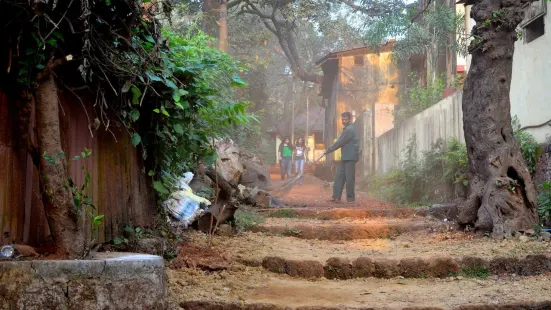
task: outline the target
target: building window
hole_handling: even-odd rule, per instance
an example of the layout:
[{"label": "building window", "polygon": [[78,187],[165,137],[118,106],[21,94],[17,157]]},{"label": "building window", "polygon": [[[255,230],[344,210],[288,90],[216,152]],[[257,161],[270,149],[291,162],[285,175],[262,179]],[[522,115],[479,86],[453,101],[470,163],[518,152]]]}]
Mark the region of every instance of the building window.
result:
[{"label": "building window", "polygon": [[322,144],[324,143],[323,138],[323,132],[319,131],[315,131],[314,134],[314,138],[315,144]]},{"label": "building window", "polygon": [[359,66],[363,66],[364,64],[364,59],[363,55],[359,55],[361,56],[354,56],[354,65]]},{"label": "building window", "polygon": [[545,31],[544,16],[542,16],[533,21],[524,28],[524,33],[525,43],[529,43],[542,36],[545,34]]},{"label": "building window", "polygon": [[545,31],[545,27],[544,18],[547,12],[547,0],[538,0],[531,3],[528,3],[525,8],[525,15],[524,19],[519,26],[523,31],[524,42],[529,43],[540,37],[544,35]]}]

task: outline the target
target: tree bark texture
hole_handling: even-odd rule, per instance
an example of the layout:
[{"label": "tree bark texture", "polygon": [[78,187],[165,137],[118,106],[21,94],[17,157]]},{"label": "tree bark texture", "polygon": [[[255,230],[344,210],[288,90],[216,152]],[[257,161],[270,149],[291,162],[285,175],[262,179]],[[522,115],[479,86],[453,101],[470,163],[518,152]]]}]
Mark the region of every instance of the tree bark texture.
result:
[{"label": "tree bark texture", "polygon": [[218,13],[217,15],[219,5],[217,0],[203,0],[202,5],[202,14],[203,12],[202,21],[202,28],[205,33],[215,38],[218,37],[218,27],[217,23],[218,17]]},{"label": "tree bark texture", "polygon": [[473,1],[471,16],[478,23],[473,30],[475,38],[471,45],[472,63],[464,87],[463,101],[464,129],[469,161],[469,168],[472,178],[470,182],[470,194],[459,217],[459,223],[465,225],[473,225],[476,230],[490,232],[497,238],[507,237],[516,231],[522,231],[533,227],[538,221],[535,189],[530,175],[521,155],[520,148],[514,138],[511,122],[509,93],[512,73],[512,65],[516,28],[523,18],[523,5],[527,0],[479,0]]},{"label": "tree bark texture", "polygon": [[56,245],[56,253],[65,257],[74,258],[82,257],[85,252],[85,245],[83,232],[81,228],[82,224],[76,212],[71,191],[62,186],[67,183],[67,168],[65,164],[66,158],[55,159],[57,155],[62,153],[61,142],[57,89],[53,74],[49,73],[42,79],[36,92],[36,115],[38,138],[38,142],[40,153],[50,156],[55,160],[53,164],[41,157],[40,163],[41,187],[46,216],[53,239]]},{"label": "tree bark texture", "polygon": [[228,15],[227,0],[222,0],[220,1],[219,10],[219,18],[218,22],[219,28],[219,49],[224,52],[228,52]]}]

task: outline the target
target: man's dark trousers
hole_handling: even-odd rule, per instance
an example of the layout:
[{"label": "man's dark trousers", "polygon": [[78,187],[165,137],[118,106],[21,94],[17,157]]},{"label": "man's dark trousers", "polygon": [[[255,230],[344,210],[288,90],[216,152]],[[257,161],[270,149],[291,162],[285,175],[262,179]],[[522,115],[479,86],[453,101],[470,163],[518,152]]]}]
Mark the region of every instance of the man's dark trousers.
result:
[{"label": "man's dark trousers", "polygon": [[340,162],[337,168],[336,173],[333,189],[333,199],[340,200],[345,183],[346,186],[347,201],[355,201],[355,170],[356,160],[344,160]]}]

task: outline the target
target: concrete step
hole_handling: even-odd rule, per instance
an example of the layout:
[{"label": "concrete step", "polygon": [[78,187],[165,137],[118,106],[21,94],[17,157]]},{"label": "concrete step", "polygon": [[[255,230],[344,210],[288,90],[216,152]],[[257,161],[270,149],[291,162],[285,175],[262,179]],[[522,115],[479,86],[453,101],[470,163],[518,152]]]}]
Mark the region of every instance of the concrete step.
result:
[{"label": "concrete step", "polygon": [[280,218],[267,218],[265,223],[250,228],[252,232],[260,232],[306,239],[331,240],[377,239],[384,238],[394,238],[400,234],[412,232],[443,232],[452,230],[456,227],[454,223],[428,219],[373,219],[338,221],[326,221],[302,219]]}]

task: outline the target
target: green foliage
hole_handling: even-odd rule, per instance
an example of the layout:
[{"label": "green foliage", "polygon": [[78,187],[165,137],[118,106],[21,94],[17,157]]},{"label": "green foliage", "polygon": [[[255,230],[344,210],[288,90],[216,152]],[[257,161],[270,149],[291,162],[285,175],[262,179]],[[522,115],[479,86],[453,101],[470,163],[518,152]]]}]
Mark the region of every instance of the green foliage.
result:
[{"label": "green foliage", "polygon": [[411,72],[410,77],[412,81],[412,87],[406,90],[406,94],[402,100],[405,103],[401,105],[394,112],[394,122],[398,123],[408,119],[413,116],[421,112],[437,103],[442,99],[443,93],[446,88],[446,78],[444,73],[435,81],[428,81],[426,86],[420,84],[417,76]]},{"label": "green foliage", "polygon": [[[247,126],[257,118],[246,113],[246,102],[233,102],[229,90],[233,87],[240,87],[246,85],[238,74],[245,69],[240,66],[226,54],[209,46],[210,38],[200,33],[193,36],[184,36],[165,30],[164,35],[170,42],[170,48],[162,53],[163,63],[158,66],[150,66],[146,73],[158,93],[165,94],[156,104],[153,115],[155,122],[153,133],[143,133],[155,159],[156,171],[161,177],[154,182],[154,187],[163,198],[169,193],[174,179],[190,170],[204,158],[213,158],[212,139],[226,135],[231,128]],[[128,123],[138,125],[127,118]]]},{"label": "green foliage", "polygon": [[236,211],[234,215],[236,228],[240,231],[245,231],[249,229],[254,226],[264,223],[264,217],[257,213],[249,210],[245,210],[241,208]]},{"label": "green foliage", "polygon": [[535,172],[537,159],[539,150],[539,146],[537,142],[533,136],[529,133],[523,130],[521,130],[521,126],[517,116],[513,116],[512,120],[513,134],[515,139],[520,147],[522,156],[529,170],[530,174],[532,174]]},{"label": "green foliage", "polygon": [[113,239],[113,244],[117,246],[121,245],[125,245],[128,244],[129,240],[127,238],[118,236]]},{"label": "green foliage", "polygon": [[292,229],[289,229],[283,233],[283,235],[290,236],[299,237],[301,235],[302,231],[303,230],[298,230],[294,229],[290,228]]},{"label": "green foliage", "polygon": [[486,279],[489,277],[490,273],[489,269],[487,267],[481,266],[474,266],[470,267],[465,267],[460,270],[457,274],[457,276],[462,276],[467,278],[471,278]]},{"label": "green foliage", "polygon": [[[399,167],[390,173],[382,176],[373,176],[369,182],[370,193],[385,200],[402,204],[441,202],[448,200],[454,195],[454,189],[465,189],[469,182],[468,156],[466,146],[456,138],[449,138],[445,146],[441,140],[432,145],[430,150],[422,153],[422,158],[418,158],[415,134],[410,139],[408,144],[404,150],[404,160],[400,163]],[[515,116],[513,120],[514,137],[519,144],[523,158],[531,173],[535,172],[535,167],[539,147],[532,135],[525,131],[521,130],[518,120]],[[545,199],[551,199],[551,192],[548,196],[540,196],[540,215],[547,217],[551,212],[551,203],[547,204]],[[515,188],[511,186],[510,190],[514,192]]]},{"label": "green foliage", "polygon": [[[39,78],[55,63],[63,67],[63,74],[56,74],[58,86],[70,89],[85,89],[90,92],[98,117],[94,122],[104,126],[108,132],[115,124],[126,127],[130,142],[140,151],[147,166],[148,175],[153,178],[153,185],[163,200],[172,188],[172,180],[191,170],[205,158],[213,158],[212,140],[227,134],[231,128],[249,126],[256,118],[245,110],[249,104],[235,99],[234,89],[247,85],[242,77],[246,72],[246,68],[226,54],[212,47],[213,39],[199,31],[194,30],[193,35],[177,33],[169,29],[163,29],[157,18],[141,6],[142,2],[134,0],[86,2],[86,15],[77,9],[69,8],[73,1],[62,0],[46,4],[44,9],[49,14],[34,13],[28,3],[23,1],[15,5],[0,4],[0,9],[13,11],[12,16],[23,16],[9,21],[0,21],[6,32],[16,34],[8,39],[18,43],[18,47],[22,52],[12,70],[18,73],[16,78],[24,93],[32,94],[32,88],[38,87]],[[56,161],[54,157],[44,157],[48,161]],[[58,20],[63,26],[56,25]]]},{"label": "green foliage", "polygon": [[281,209],[283,210],[278,210],[274,212],[270,213],[269,217],[276,218],[293,218],[297,217],[297,215],[293,210],[285,209]]},{"label": "green foliage", "polygon": [[210,187],[204,186],[202,186],[199,190],[195,192],[196,195],[207,199],[209,200],[213,200],[216,196],[216,190]]},{"label": "green foliage", "polygon": [[551,182],[549,180],[539,185],[540,190],[540,194],[538,196],[538,212],[539,214],[545,222],[550,223],[551,221]]},{"label": "green foliage", "polygon": [[[63,189],[71,192],[73,199],[73,204],[75,208],[75,211],[79,217],[84,214],[89,218],[92,231],[95,231],[102,223],[104,216],[95,214],[96,208],[87,192],[91,179],[90,173],[86,170],[83,164],[81,168],[84,178],[84,183],[79,186],[75,183],[71,177],[67,177],[62,184]],[[85,148],[83,152],[79,155],[74,156],[71,161],[67,160],[64,152],[58,154],[54,156],[49,155],[45,153],[41,156],[44,160],[55,167],[59,165],[65,165],[66,169],[70,168],[71,162],[75,162],[90,157],[92,154],[92,150]],[[53,197],[54,193],[53,189],[46,189],[45,194],[49,196],[52,203],[53,203]]]},{"label": "green foliage", "polygon": [[466,186],[468,183],[469,176],[468,167],[468,157],[467,150],[465,144],[461,143],[457,138],[453,137],[448,140],[446,151],[439,158],[443,161],[444,171],[444,178],[445,182],[452,184],[460,183]]},{"label": "green foliage", "polygon": [[124,230],[129,236],[137,238],[141,238],[144,237],[145,233],[145,232],[142,228],[138,227],[133,227],[129,225],[127,225],[124,229]]},{"label": "green foliage", "polygon": [[415,54],[420,54],[427,55],[430,68],[436,68],[436,64],[440,55],[445,52],[446,48],[451,48],[462,55],[467,55],[468,38],[461,35],[457,36],[457,40],[450,45],[449,38],[451,34],[462,34],[464,31],[464,15],[456,15],[455,9],[444,5],[434,3],[429,5],[422,15],[422,19],[412,24],[411,20],[416,17],[419,17],[419,6],[416,5],[410,6],[410,9],[394,10],[391,13],[382,15],[373,22],[366,23],[364,35],[364,39],[368,45],[374,48],[378,47],[381,43],[390,38],[397,38],[396,44],[393,50],[393,57],[397,60],[404,60]]},{"label": "green foliage", "polygon": [[445,144],[441,139],[432,145],[429,151],[422,152],[421,157],[417,155],[416,138],[414,134],[410,139],[408,144],[404,150],[404,160],[400,163],[399,168],[386,175],[372,177],[369,181],[370,193],[385,200],[406,205],[446,201],[453,197],[453,189],[458,186],[463,187],[468,183],[466,146],[453,137]]}]

